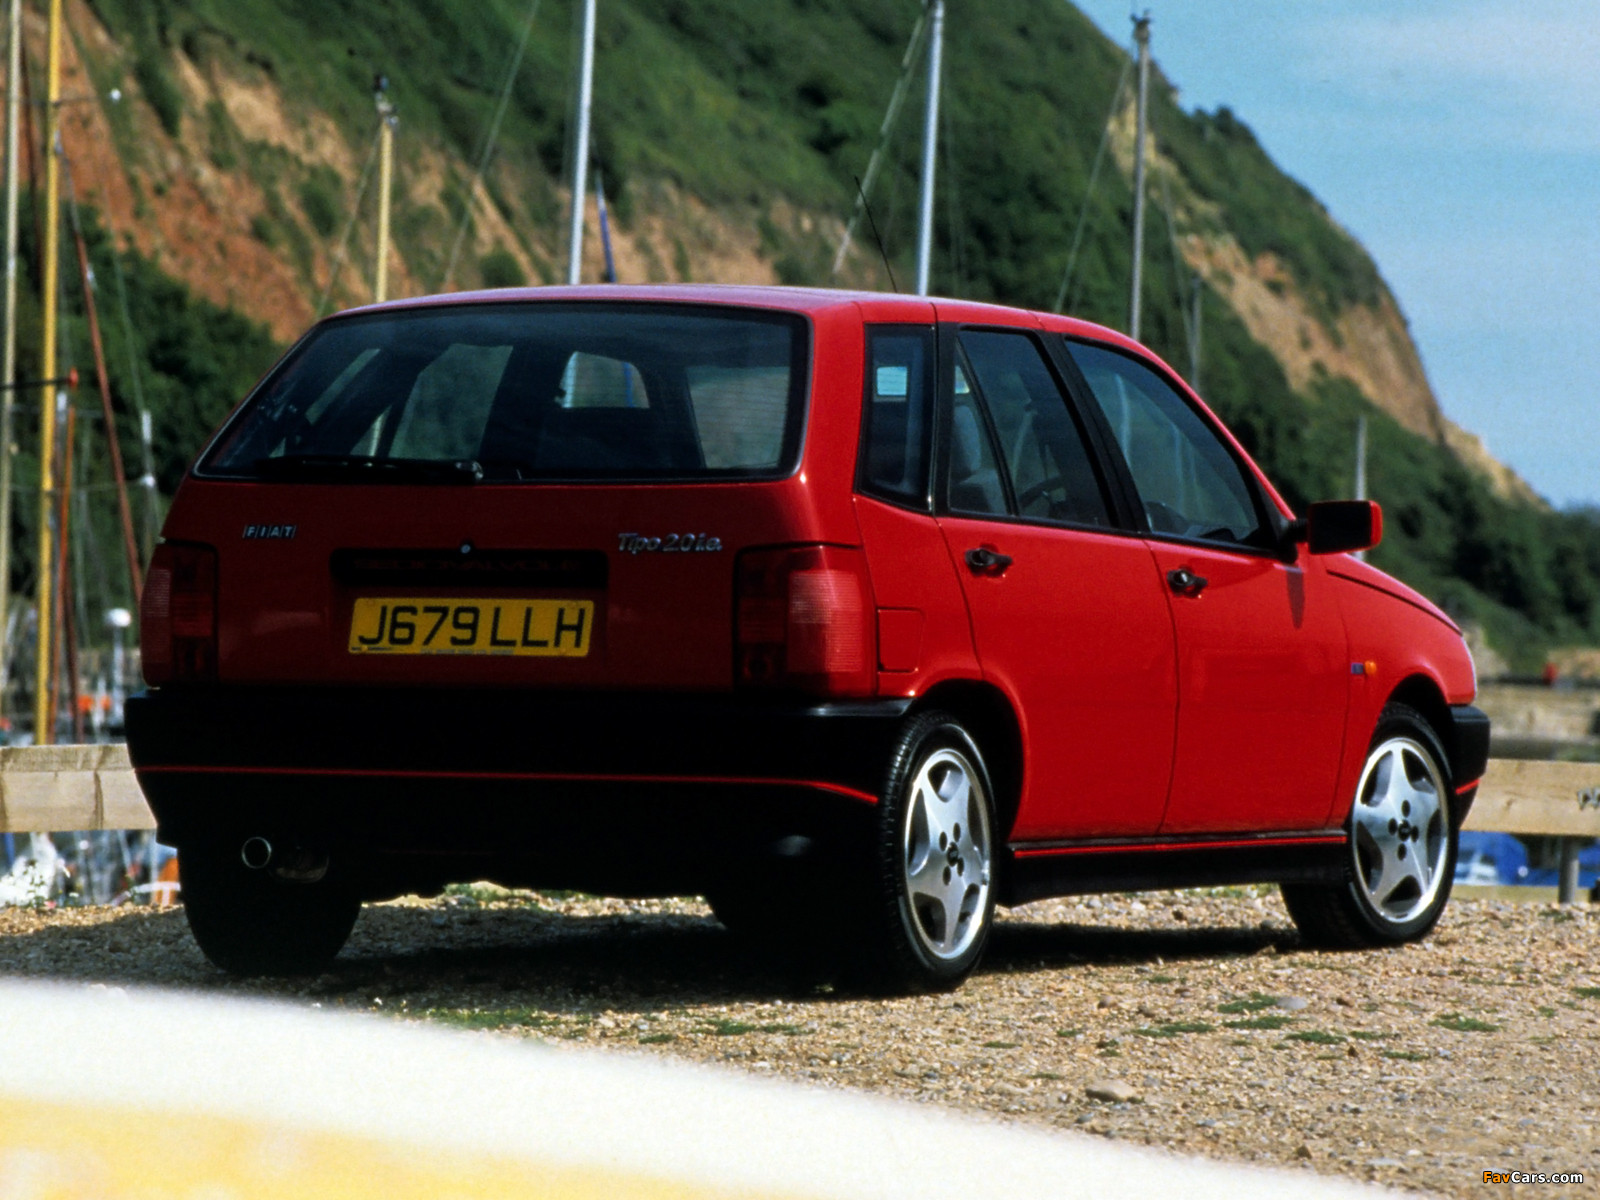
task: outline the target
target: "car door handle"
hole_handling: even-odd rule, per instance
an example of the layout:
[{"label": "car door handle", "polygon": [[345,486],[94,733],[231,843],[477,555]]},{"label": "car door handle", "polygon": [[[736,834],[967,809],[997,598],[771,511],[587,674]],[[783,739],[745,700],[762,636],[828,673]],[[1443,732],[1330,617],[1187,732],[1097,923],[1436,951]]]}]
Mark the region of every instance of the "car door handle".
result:
[{"label": "car door handle", "polygon": [[1208,585],[1208,579],[1195,573],[1185,566],[1171,571],[1167,575],[1168,584],[1175,593],[1197,597]]},{"label": "car door handle", "polygon": [[977,547],[967,551],[964,556],[966,564],[974,574],[1002,574],[1014,561],[1012,557],[998,552],[986,547]]}]

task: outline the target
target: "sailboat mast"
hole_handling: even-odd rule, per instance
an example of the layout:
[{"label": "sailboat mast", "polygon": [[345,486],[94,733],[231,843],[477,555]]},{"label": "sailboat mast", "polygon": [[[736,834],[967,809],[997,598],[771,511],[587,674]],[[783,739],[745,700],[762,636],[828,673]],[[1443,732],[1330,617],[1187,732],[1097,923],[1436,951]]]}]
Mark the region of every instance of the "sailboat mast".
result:
[{"label": "sailboat mast", "polygon": [[380,304],[388,298],[388,266],[391,220],[391,202],[393,183],[393,142],[396,120],[394,107],[387,94],[388,81],[386,76],[378,75],[374,85],[375,104],[380,117],[378,222],[374,287],[374,300]]},{"label": "sailboat mast", "polygon": [[939,107],[940,96],[944,23],[944,0],[933,0],[930,33],[928,68],[928,84],[923,141],[920,194],[916,295],[928,296],[930,284]]},{"label": "sailboat mast", "polygon": [[1197,272],[1192,279],[1192,312],[1189,333],[1190,371],[1190,385],[1198,394],[1201,386],[1201,362],[1204,279]]},{"label": "sailboat mast", "polygon": [[1140,338],[1141,320],[1142,267],[1144,254],[1145,154],[1147,131],[1147,109],[1150,56],[1150,15],[1133,18],[1135,39],[1138,49],[1137,116],[1134,161],[1133,239],[1129,334],[1135,341]]},{"label": "sailboat mast", "polygon": [[5,148],[6,193],[5,204],[3,356],[0,360],[0,382],[6,386],[0,402],[0,708],[3,708],[8,682],[10,654],[6,636],[9,629],[12,484],[16,366],[17,255],[19,202],[19,131],[21,98],[22,0],[9,0],[9,19]]},{"label": "sailboat mast", "polygon": [[52,595],[54,586],[52,526],[53,522],[56,434],[56,331],[59,296],[59,160],[60,100],[62,0],[50,0],[48,33],[45,189],[45,234],[42,255],[42,297],[40,445],[40,491],[36,604],[37,618],[34,735],[36,745],[54,742],[55,715],[50,705],[54,672]]},{"label": "sailboat mast", "polygon": [[577,124],[571,184],[572,207],[569,241],[568,283],[574,285],[581,281],[582,247],[585,212],[586,181],[589,148],[597,0],[584,0],[584,9],[577,109]]}]

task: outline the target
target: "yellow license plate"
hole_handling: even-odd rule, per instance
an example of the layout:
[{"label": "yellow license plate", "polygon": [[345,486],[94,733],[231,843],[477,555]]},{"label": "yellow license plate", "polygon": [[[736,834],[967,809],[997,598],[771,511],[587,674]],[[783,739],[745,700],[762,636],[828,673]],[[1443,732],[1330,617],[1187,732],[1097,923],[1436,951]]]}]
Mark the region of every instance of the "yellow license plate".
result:
[{"label": "yellow license plate", "polygon": [[355,603],[348,643],[349,653],[397,655],[495,655],[585,657],[593,638],[594,602],[586,600],[533,599],[529,600],[413,598],[358,598]]}]

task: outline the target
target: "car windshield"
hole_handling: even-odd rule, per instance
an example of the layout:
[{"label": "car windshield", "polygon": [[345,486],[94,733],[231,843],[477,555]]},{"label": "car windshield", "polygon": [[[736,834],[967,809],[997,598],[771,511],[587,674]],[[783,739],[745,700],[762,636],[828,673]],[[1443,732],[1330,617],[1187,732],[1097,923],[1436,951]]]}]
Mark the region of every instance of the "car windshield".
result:
[{"label": "car windshield", "polygon": [[804,319],[791,315],[644,305],[521,304],[428,307],[335,319],[312,333],[270,376],[224,432],[200,469],[203,474],[237,477],[440,482],[594,479],[748,478],[787,475],[797,460],[803,414],[807,341]]}]

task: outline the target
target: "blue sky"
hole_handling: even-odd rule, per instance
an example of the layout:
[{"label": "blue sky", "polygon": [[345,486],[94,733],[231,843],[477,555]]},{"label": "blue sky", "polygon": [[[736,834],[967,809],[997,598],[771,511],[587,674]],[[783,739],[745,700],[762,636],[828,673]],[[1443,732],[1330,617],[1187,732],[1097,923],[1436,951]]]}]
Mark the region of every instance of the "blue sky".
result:
[{"label": "blue sky", "polygon": [[[1484,437],[1490,450],[1557,505],[1600,504],[1600,159],[1600,3],[1519,0],[1139,0],[1153,15],[1153,51],[1187,108],[1228,105],[1251,126],[1278,164],[1310,188],[1370,250],[1408,318],[1441,405],[1453,420]],[[1112,38],[1129,42],[1128,0],[1076,0]]]}]

